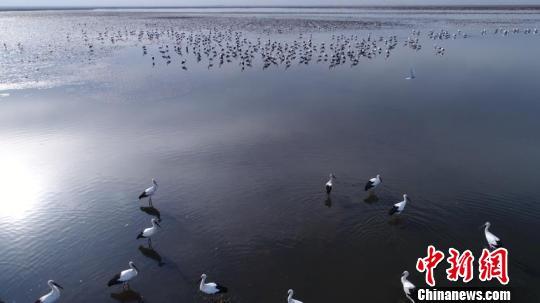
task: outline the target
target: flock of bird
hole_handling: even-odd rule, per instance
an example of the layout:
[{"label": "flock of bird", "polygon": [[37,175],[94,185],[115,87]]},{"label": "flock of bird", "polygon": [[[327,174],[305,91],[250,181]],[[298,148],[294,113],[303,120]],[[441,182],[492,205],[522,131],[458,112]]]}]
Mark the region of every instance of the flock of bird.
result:
[{"label": "flock of bird", "polygon": [[[483,29],[477,34],[452,29],[420,30],[393,32],[385,32],[380,28],[384,23],[356,22],[284,20],[274,23],[269,19],[253,20],[245,18],[231,18],[219,21],[220,18],[164,18],[148,23],[130,19],[120,25],[107,19],[100,20],[105,24],[92,22],[70,23],[57,30],[54,35],[3,35],[0,31],[0,63],[6,72],[0,75],[0,82],[9,82],[11,87],[47,87],[66,80],[76,83],[103,80],[94,78],[96,73],[78,73],[80,65],[101,69],[103,58],[110,57],[121,49],[140,50],[144,59],[140,62],[155,67],[166,67],[188,73],[198,70],[216,70],[220,68],[237,69],[241,71],[256,70],[277,70],[284,71],[313,65],[336,69],[361,67],[366,61],[379,60],[390,60],[401,48],[415,52],[426,51],[437,56],[445,56],[451,40],[485,37],[489,36],[508,37],[519,35],[538,36],[538,28],[524,28],[498,27],[491,29]],[[66,74],[67,68],[58,67],[76,67]],[[407,80],[415,79],[412,71]],[[433,47],[424,47],[433,41]],[[331,34],[339,29],[341,33]]]},{"label": "flock of bird", "polygon": [[[388,59],[392,52],[398,45],[398,35],[380,36],[374,36],[370,33],[363,38],[357,34],[345,35],[332,35],[329,42],[316,42],[312,34],[308,35],[300,34],[297,39],[289,41],[263,40],[259,37],[254,41],[247,38],[239,31],[221,31],[211,30],[192,33],[178,32],[171,29],[161,34],[155,33],[151,35],[151,39],[158,38],[162,35],[172,39],[173,48],[166,43],[158,47],[159,54],[151,57],[153,67],[160,56],[167,66],[172,62],[171,52],[175,53],[181,57],[181,69],[188,70],[186,57],[192,54],[195,58],[197,63],[205,62],[208,68],[219,67],[225,64],[237,62],[242,70],[253,67],[255,56],[259,54],[263,69],[280,65],[287,69],[294,65],[306,65],[311,62],[327,64],[330,69],[350,62],[351,67],[358,65],[362,58],[371,59],[381,56]],[[438,31],[429,31],[426,36],[433,41],[471,37],[459,29],[454,34],[445,29]],[[420,38],[421,30],[413,30],[405,40],[403,46],[418,51],[422,49]],[[434,54],[443,56],[446,49],[440,45],[434,44]],[[522,30],[511,30],[516,34],[520,32],[538,34],[538,29],[527,28]],[[508,35],[509,29],[497,28],[492,32],[496,35],[500,32]],[[148,47],[142,45],[143,56],[148,54]],[[487,35],[487,29],[482,29],[482,35]]]},{"label": "flock of bird", "polygon": [[[121,271],[113,276],[106,284],[110,287],[116,285],[121,285],[125,289],[129,289],[129,282],[139,275],[139,270],[133,262],[129,261],[129,268]],[[227,287],[214,282],[206,282],[207,275],[203,273],[200,280],[199,289],[203,294],[212,295],[224,293],[228,291]],[[58,301],[60,297],[60,290],[64,288],[53,280],[49,280],[48,284],[51,289],[50,292],[38,299],[35,303],[53,303]],[[151,221],[152,226],[141,231],[136,238],[139,239],[147,239],[150,247],[151,245],[151,239],[158,231],[160,218],[152,218]],[[409,272],[404,270],[401,277],[401,281],[404,293],[409,300],[414,303],[413,294],[416,289],[415,285],[408,280]],[[489,221],[483,225],[485,238],[490,249],[501,247],[501,242],[499,238],[489,231],[491,225]],[[408,202],[412,202],[407,194],[403,194],[403,200],[392,205],[388,213],[390,216],[402,214]],[[149,205],[152,205],[152,196],[157,192],[158,184],[155,179],[152,179],[152,185],[143,191],[139,196],[139,200],[147,198]],[[379,174],[374,177],[369,179],[363,189],[371,194],[384,182]],[[330,195],[334,187],[334,180],[338,178],[331,172],[328,180],[325,185],[326,194]],[[287,293],[287,303],[303,303],[293,298],[294,291],[290,288]]]},{"label": "flock of bird", "polygon": [[[186,58],[192,55],[197,63],[206,63],[208,69],[232,63],[238,64],[242,71],[253,66],[258,56],[263,70],[273,66],[283,66],[285,70],[294,65],[306,65],[313,62],[325,64],[330,68],[348,64],[352,67],[357,66],[362,58],[373,59],[381,55],[387,60],[399,44],[397,35],[379,36],[373,36],[370,32],[365,38],[357,34],[344,35],[331,35],[329,42],[317,42],[313,35],[300,34],[297,39],[280,41],[258,37],[254,40],[246,38],[241,31],[221,31],[211,30],[192,33],[178,32],[171,29],[161,34],[170,39],[172,46],[171,48],[167,42],[157,47],[159,54],[150,56],[154,67],[160,58],[167,66],[173,62],[173,53],[180,57],[180,65],[183,70],[188,70]],[[427,33],[426,37],[434,41],[463,38],[463,40],[471,36],[459,30],[453,34],[446,30],[441,30],[437,32],[432,30]],[[418,51],[422,49],[420,30],[413,30],[405,40],[402,46]],[[446,48],[434,43],[434,55],[445,55]],[[142,45],[142,56],[148,55],[149,51],[148,46]],[[538,29],[523,29],[524,33],[538,33]],[[495,29],[494,34],[509,31],[505,29]],[[156,32],[152,37],[161,37]],[[482,36],[488,30],[482,29]]]},{"label": "flock of bird", "polygon": [[[225,64],[237,62],[242,70],[253,67],[255,58],[259,54],[263,70],[273,66],[282,66],[287,69],[294,65],[306,65],[312,62],[328,64],[329,69],[349,63],[351,67],[357,66],[362,58],[373,59],[380,55],[387,59],[398,45],[398,35],[380,36],[373,36],[370,32],[367,37],[362,37],[357,34],[345,35],[332,35],[329,42],[316,42],[312,34],[308,35],[300,34],[297,39],[289,41],[263,40],[259,37],[254,41],[247,38],[239,31],[213,31],[189,33],[175,31],[171,29],[166,31],[164,35],[172,39],[174,53],[181,57],[181,69],[188,70],[186,57],[192,54],[195,58],[197,63],[206,63],[208,69],[215,67],[220,67]],[[426,36],[434,41],[463,38],[467,39],[470,35],[459,30],[454,33],[444,29],[439,31],[429,31]],[[418,51],[422,49],[420,30],[412,30],[402,46]],[[167,66],[172,63],[171,51],[167,43],[158,47],[159,54],[151,57],[153,67],[160,56]],[[445,54],[446,48],[434,43],[434,54],[441,56]],[[538,34],[538,29],[527,28],[522,30],[515,29],[511,32],[515,34],[520,32]],[[509,30],[504,28],[496,28],[492,34],[505,33],[502,35],[508,35]],[[144,45],[142,49],[144,55],[148,55],[148,47]],[[487,29],[482,29],[482,36],[487,34]]]},{"label": "flock of bird", "polygon": [[[323,64],[331,68],[347,65],[353,67],[359,65],[362,59],[389,58],[399,45],[417,51],[422,50],[425,39],[434,40],[433,54],[443,56],[447,49],[439,44],[444,40],[467,39],[472,35],[459,30],[452,32],[446,29],[425,31],[412,30],[401,43],[397,34],[381,35],[373,35],[369,32],[366,37],[359,33],[341,34],[331,34],[319,33],[314,34],[300,33],[295,39],[293,35],[284,36],[280,39],[262,35],[256,36],[241,29],[214,27],[191,29],[179,26],[153,27],[147,24],[144,28],[109,28],[102,30],[87,28],[86,24],[81,26],[80,33],[66,32],[64,39],[48,41],[36,48],[30,41],[28,47],[24,41],[0,41],[0,52],[8,64],[34,63],[34,70],[28,69],[29,73],[45,72],[47,64],[42,67],[38,63],[43,63],[55,57],[54,53],[59,51],[62,60],[78,58],[85,62],[94,61],[99,53],[104,54],[117,47],[138,45],[142,51],[142,55],[150,58],[152,66],[170,64],[177,60],[181,69],[187,71],[193,67],[193,62],[203,65],[210,69],[227,65],[238,66],[242,71],[259,66],[264,69],[281,66],[286,70],[293,66],[300,66],[312,63]],[[482,29],[479,36],[493,35],[506,36],[513,34],[538,35],[538,28],[512,28],[498,27],[492,30]],[[78,49],[75,45],[83,47]]]}]

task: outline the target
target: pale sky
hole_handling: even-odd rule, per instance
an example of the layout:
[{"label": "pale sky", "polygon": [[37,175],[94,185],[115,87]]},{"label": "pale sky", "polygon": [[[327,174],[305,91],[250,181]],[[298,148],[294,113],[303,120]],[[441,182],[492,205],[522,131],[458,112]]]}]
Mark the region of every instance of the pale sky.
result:
[{"label": "pale sky", "polygon": [[19,7],[24,6],[199,6],[222,5],[401,5],[447,5],[451,4],[455,5],[472,4],[535,4],[540,5],[540,0],[0,0],[0,6],[15,6]]}]

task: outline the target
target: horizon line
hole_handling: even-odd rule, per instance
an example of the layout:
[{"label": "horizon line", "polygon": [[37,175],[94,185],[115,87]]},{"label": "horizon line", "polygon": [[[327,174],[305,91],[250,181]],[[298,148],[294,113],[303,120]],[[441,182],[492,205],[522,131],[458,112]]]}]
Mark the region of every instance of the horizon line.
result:
[{"label": "horizon line", "polygon": [[128,6],[117,5],[113,6],[103,5],[98,6],[72,5],[30,5],[16,6],[12,5],[8,6],[4,6],[0,5],[0,10],[37,10],[58,9],[69,10],[98,9],[200,9],[223,8],[304,8],[302,9],[311,8],[315,9],[320,8],[360,8],[401,9],[405,8],[414,9],[446,9],[450,8],[471,9],[540,9],[540,4],[443,4],[382,4],[377,4],[371,5],[365,4],[363,5],[173,5],[175,6],[167,5],[160,6],[152,5]]}]

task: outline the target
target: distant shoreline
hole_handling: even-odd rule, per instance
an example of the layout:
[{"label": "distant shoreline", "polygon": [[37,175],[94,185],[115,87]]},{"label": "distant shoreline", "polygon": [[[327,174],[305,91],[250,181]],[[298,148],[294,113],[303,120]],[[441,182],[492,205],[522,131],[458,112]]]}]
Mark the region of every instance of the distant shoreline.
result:
[{"label": "distant shoreline", "polygon": [[104,9],[111,10],[134,9],[222,9],[369,9],[392,10],[482,10],[540,10],[540,5],[509,5],[503,4],[501,5],[370,5],[318,6],[303,6],[299,5],[293,6],[239,6],[98,6],[94,7],[90,6],[24,6],[20,7],[12,6],[0,6],[0,11],[35,11],[68,10],[78,11],[83,10],[97,10]]}]

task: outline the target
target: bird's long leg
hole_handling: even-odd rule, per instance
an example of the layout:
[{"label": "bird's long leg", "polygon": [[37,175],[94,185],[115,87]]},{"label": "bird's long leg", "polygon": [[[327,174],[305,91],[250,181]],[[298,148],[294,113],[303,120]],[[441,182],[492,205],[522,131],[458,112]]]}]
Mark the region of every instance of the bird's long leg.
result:
[{"label": "bird's long leg", "polygon": [[148,244],[149,248],[152,248],[152,243],[151,238],[148,238]]},{"label": "bird's long leg", "polygon": [[149,206],[152,207],[153,207],[152,200],[151,196],[150,198],[149,196]]}]

